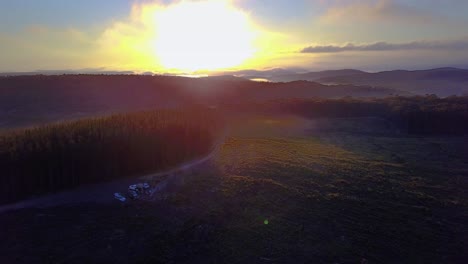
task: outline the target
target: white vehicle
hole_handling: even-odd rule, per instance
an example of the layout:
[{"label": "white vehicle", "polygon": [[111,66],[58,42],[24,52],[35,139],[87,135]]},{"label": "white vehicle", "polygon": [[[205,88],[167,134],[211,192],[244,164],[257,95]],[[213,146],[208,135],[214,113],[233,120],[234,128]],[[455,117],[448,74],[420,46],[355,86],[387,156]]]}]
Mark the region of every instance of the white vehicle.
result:
[{"label": "white vehicle", "polygon": [[122,202],[125,202],[126,201],[126,197],[119,193],[114,193],[114,198]]},{"label": "white vehicle", "polygon": [[129,197],[133,199],[137,199],[139,196],[139,192],[137,190],[133,190],[129,189],[128,193]]},{"label": "white vehicle", "polygon": [[145,182],[146,183],[141,183],[133,184],[128,187],[128,193],[129,197],[133,199],[137,199],[141,196],[145,194],[148,194],[148,190],[150,189],[150,185],[149,184]]}]

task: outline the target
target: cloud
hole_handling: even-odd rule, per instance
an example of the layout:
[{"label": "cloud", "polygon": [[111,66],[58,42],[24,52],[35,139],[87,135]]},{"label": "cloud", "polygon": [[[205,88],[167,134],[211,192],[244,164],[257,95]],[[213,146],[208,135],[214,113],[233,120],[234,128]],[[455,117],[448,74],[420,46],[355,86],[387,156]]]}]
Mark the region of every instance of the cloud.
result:
[{"label": "cloud", "polygon": [[303,48],[300,52],[303,53],[332,53],[352,51],[389,51],[412,50],[442,50],[451,51],[464,50],[468,50],[468,39],[461,39],[463,40],[449,41],[416,41],[405,43],[397,43],[379,42],[368,44],[357,44],[349,43],[341,46],[337,45],[321,45],[311,46]]},{"label": "cloud", "polygon": [[402,4],[389,0],[380,0],[376,1],[368,0],[355,2],[345,5],[336,5],[328,9],[321,18],[322,22],[335,23],[343,23],[344,21],[363,22],[379,22],[402,23],[412,22],[413,23],[423,24],[435,22],[439,19],[435,15],[415,7]]}]

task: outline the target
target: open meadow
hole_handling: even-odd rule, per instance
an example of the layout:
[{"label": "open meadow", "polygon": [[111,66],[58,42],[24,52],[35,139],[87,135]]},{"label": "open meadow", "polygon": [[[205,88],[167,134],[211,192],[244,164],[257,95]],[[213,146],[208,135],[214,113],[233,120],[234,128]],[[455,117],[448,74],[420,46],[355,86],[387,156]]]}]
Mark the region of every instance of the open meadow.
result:
[{"label": "open meadow", "polygon": [[305,119],[292,116],[243,115],[231,117],[228,138],[210,162],[186,172],[171,183],[151,201],[116,202],[107,205],[89,204],[73,204],[57,207],[24,209],[0,214],[0,223],[3,227],[0,257],[1,262],[97,263],[110,260],[114,263],[401,263],[463,263],[467,256],[467,229],[465,221],[468,211],[467,175],[468,171],[466,137],[417,137],[403,136],[388,129],[382,120],[370,118],[328,119]]}]

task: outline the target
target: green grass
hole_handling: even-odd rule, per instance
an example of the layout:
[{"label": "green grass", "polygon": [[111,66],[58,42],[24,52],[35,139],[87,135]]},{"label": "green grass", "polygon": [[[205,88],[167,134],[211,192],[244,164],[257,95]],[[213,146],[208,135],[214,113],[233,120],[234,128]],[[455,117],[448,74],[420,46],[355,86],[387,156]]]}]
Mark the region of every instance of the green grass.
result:
[{"label": "green grass", "polygon": [[[278,261],[321,262],[325,263],[340,262],[358,263],[364,258],[374,262],[437,263],[454,261],[463,254],[462,238],[466,231],[462,216],[467,213],[466,179],[462,184],[451,178],[458,174],[466,177],[467,164],[462,162],[462,156],[449,162],[454,166],[450,171],[443,167],[443,162],[426,164],[426,156],[434,151],[430,147],[434,140],[445,147],[450,146],[456,138],[448,139],[437,138],[425,139],[427,145],[418,138],[410,138],[334,135],[284,137],[279,133],[273,136],[270,129],[267,137],[247,137],[245,131],[228,139],[216,161],[217,174],[198,177],[184,186],[179,195],[193,196],[188,201],[200,196],[200,191],[216,190],[211,199],[204,200],[203,208],[209,208],[225,220],[213,238],[217,242],[212,245],[221,251],[225,258],[236,263],[259,261]],[[403,153],[404,162],[392,158],[393,153]],[[384,149],[375,149],[375,142],[389,147]],[[253,128],[258,132],[261,125],[257,125]],[[268,225],[263,224],[268,219]]]},{"label": "green grass", "polygon": [[[86,223],[79,219],[82,212],[77,209],[63,208],[50,209],[50,213],[66,220],[51,229],[57,232],[74,233],[77,227],[84,227],[92,236],[88,251],[64,253],[54,248],[58,242],[46,242],[40,252],[47,252],[53,257],[63,254],[82,255],[83,261],[102,258],[120,263],[129,256],[138,263],[357,263],[365,259],[372,263],[461,263],[466,256],[463,244],[467,234],[466,218],[468,205],[466,173],[468,168],[463,147],[455,147],[466,142],[466,138],[416,138],[330,133],[324,132],[311,135],[307,130],[310,124],[303,122],[291,122],[290,117],[278,118],[273,122],[264,122],[264,117],[256,117],[245,123],[239,122],[226,142],[210,166],[192,173],[174,191],[161,194],[159,201],[152,203],[145,202],[113,207],[85,208],[89,219]],[[6,239],[27,234],[44,235],[51,230],[50,225],[61,222],[52,217],[46,224],[35,223],[29,228],[13,228]],[[34,213],[22,212],[21,219],[33,218]],[[4,220],[0,224],[12,226],[11,222]],[[113,250],[107,251],[107,245],[113,245]],[[75,215],[79,220],[67,220]]]}]

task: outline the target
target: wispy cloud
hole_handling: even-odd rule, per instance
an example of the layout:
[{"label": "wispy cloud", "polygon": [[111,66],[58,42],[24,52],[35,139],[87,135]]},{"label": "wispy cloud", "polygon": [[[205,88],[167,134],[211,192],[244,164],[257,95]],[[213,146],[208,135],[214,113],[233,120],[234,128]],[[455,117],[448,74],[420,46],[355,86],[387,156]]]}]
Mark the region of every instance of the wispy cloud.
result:
[{"label": "wispy cloud", "polygon": [[447,41],[416,41],[404,43],[399,43],[379,42],[367,44],[357,44],[349,43],[342,45],[319,45],[311,46],[303,48],[300,52],[303,53],[332,53],[352,51],[388,51],[411,50],[445,50],[449,51],[460,50],[468,50],[468,39],[461,39],[463,40]]}]

